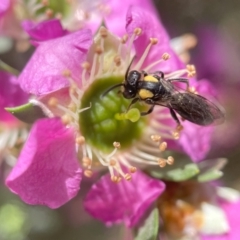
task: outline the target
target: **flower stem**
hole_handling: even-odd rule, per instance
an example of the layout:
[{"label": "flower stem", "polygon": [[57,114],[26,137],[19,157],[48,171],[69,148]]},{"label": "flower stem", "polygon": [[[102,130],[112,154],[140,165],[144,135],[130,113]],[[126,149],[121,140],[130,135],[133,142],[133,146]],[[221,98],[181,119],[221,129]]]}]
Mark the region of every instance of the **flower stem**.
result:
[{"label": "flower stem", "polygon": [[10,73],[16,76],[20,75],[19,74],[19,71],[7,64],[1,60],[0,61],[0,70],[2,70],[6,72]]}]

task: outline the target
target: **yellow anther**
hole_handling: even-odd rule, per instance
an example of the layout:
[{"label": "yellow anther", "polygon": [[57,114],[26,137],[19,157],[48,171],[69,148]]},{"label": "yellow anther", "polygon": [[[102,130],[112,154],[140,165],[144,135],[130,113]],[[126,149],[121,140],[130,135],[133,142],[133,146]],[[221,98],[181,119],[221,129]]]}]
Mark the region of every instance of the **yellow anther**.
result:
[{"label": "yellow anther", "polygon": [[121,146],[120,142],[114,142],[113,144],[114,148],[118,148],[118,150]]},{"label": "yellow anther", "polygon": [[101,54],[103,53],[103,49],[99,46],[96,46],[95,51],[96,53],[100,55]]},{"label": "yellow anther", "polygon": [[165,52],[162,56],[162,58],[164,61],[168,61],[166,60],[170,59],[170,54],[166,53]]},{"label": "yellow anther", "polygon": [[118,178],[120,177],[113,175],[115,176],[111,176],[111,178],[112,182],[117,183],[118,183]]},{"label": "yellow anther", "polygon": [[156,38],[150,38],[150,42],[153,46],[154,45],[158,43],[158,39]]},{"label": "yellow anther", "polygon": [[120,66],[121,64],[121,60],[120,55],[119,57],[118,55],[114,57],[114,61],[116,65],[116,66]]},{"label": "yellow anther", "polygon": [[45,12],[45,14],[48,18],[52,18],[54,13],[52,9],[47,9]]},{"label": "yellow anther", "polygon": [[105,27],[101,26],[99,32],[101,36],[101,37],[106,38],[108,35],[108,31]]},{"label": "yellow anther", "polygon": [[171,156],[170,155],[167,159],[167,164],[172,165],[174,162],[174,158]]},{"label": "yellow anther", "polygon": [[132,166],[129,168],[130,173],[135,173],[137,170],[137,168]]},{"label": "yellow anther", "polygon": [[192,93],[196,94],[197,92],[195,87],[192,86],[187,89],[187,90]]},{"label": "yellow anther", "polygon": [[159,166],[162,168],[166,166],[166,160],[164,159],[159,159],[158,162]]},{"label": "yellow anther", "polygon": [[175,140],[176,138],[176,140],[179,139],[180,135],[179,131],[174,131],[172,134]]},{"label": "yellow anther", "polygon": [[187,65],[186,67],[188,71],[188,77],[192,77],[196,75],[196,69],[194,65]]},{"label": "yellow anther", "polygon": [[78,145],[82,145],[85,144],[85,138],[82,136],[80,136],[76,138],[75,141]]},{"label": "yellow anther", "polygon": [[81,68],[88,69],[86,70],[90,69],[90,63],[88,62],[84,62],[81,66],[83,67]]},{"label": "yellow anther", "polygon": [[84,175],[89,178],[92,177],[93,173],[91,170],[88,169],[84,171]]},{"label": "yellow anther", "polygon": [[92,160],[88,157],[84,157],[83,156],[82,161],[84,167],[88,167],[91,166]]},{"label": "yellow anther", "polygon": [[126,33],[121,39],[121,43],[124,44],[126,43],[128,39],[128,35]]},{"label": "yellow anther", "polygon": [[117,179],[117,183],[119,183],[122,179],[123,178],[119,177]]},{"label": "yellow anther", "polygon": [[186,67],[188,71],[193,72],[191,71],[196,71],[196,69],[194,65],[190,64],[189,63]]},{"label": "yellow anther", "polygon": [[159,142],[161,140],[161,136],[159,135],[151,135],[151,140],[155,142]]},{"label": "yellow anther", "polygon": [[115,166],[116,164],[116,160],[112,159],[109,161],[109,165],[111,166]]},{"label": "yellow anther", "polygon": [[128,173],[124,175],[124,178],[128,181],[130,181],[132,178],[131,174]]},{"label": "yellow anther", "polygon": [[63,71],[62,74],[63,76],[67,77],[71,77],[71,71],[67,69]]},{"label": "yellow anther", "polygon": [[70,124],[72,120],[71,116],[70,116],[66,114],[62,116],[61,119],[62,123],[65,125],[66,125]]},{"label": "yellow anther", "polygon": [[167,142],[162,142],[159,146],[160,151],[162,152],[166,150],[167,146]]},{"label": "yellow anther", "polygon": [[48,101],[48,105],[51,107],[56,107],[58,104],[58,99],[54,97],[51,97]]},{"label": "yellow anther", "polygon": [[135,28],[134,30],[134,34],[138,36],[142,33],[142,29],[140,28]]},{"label": "yellow anther", "polygon": [[177,124],[176,131],[181,132],[184,128],[180,123],[178,126]]}]

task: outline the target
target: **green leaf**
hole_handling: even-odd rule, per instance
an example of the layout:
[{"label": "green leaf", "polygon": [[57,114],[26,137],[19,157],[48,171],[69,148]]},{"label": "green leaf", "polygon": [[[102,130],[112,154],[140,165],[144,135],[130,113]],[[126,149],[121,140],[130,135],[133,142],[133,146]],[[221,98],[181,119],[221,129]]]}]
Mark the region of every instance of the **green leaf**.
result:
[{"label": "green leaf", "polygon": [[206,182],[210,181],[215,180],[223,176],[223,172],[216,169],[212,169],[204,173],[197,176],[197,180],[200,182]]},{"label": "green leaf", "polygon": [[13,115],[18,119],[26,123],[31,124],[35,122],[37,120],[41,118],[45,118],[46,116],[40,106],[35,105],[32,103],[27,103],[27,104],[12,108],[6,108],[4,109]]},{"label": "green leaf", "polygon": [[134,240],[156,240],[158,236],[159,222],[159,213],[157,208],[154,208],[150,213],[143,223],[137,230]]},{"label": "green leaf", "polygon": [[189,163],[182,167],[171,169],[173,170],[164,171],[161,169],[158,170],[160,171],[152,170],[150,172],[151,176],[155,177],[155,178],[167,180],[174,181],[184,181],[194,177],[198,174],[199,174],[200,171],[197,164],[191,163]]},{"label": "green leaf", "polygon": [[185,165],[182,169],[180,168],[168,171],[167,174],[167,175],[170,180],[177,181],[184,181],[189,179],[193,177],[199,173],[199,169],[197,165],[197,164],[192,163]]},{"label": "green leaf", "polygon": [[200,169],[201,173],[197,176],[197,180],[200,182],[206,182],[210,181],[215,180],[223,176],[223,172],[220,170],[226,165],[227,161],[228,160],[224,158],[221,158],[217,159],[207,160],[199,163],[198,165]]}]

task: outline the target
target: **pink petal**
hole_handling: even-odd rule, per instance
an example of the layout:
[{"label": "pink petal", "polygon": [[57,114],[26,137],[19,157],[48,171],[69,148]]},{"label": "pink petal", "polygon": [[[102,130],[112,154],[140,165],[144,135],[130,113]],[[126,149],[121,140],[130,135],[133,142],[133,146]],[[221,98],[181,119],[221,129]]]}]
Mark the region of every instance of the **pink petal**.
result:
[{"label": "pink petal", "polygon": [[212,235],[206,236],[206,235],[201,237],[201,240],[236,240],[240,238],[240,230],[239,226],[240,220],[240,213],[239,215],[240,207],[240,201],[237,202],[233,203],[232,203],[227,202],[220,204],[226,214],[230,228],[230,232],[228,234],[220,235]]},{"label": "pink petal", "polygon": [[0,3],[0,18],[10,7],[10,0],[1,0]]},{"label": "pink petal", "polygon": [[90,30],[84,29],[65,36],[63,37],[47,41],[40,44],[19,77],[19,81],[22,88],[27,92],[31,93],[35,95],[43,95],[60,89],[69,86],[69,81],[63,76],[63,72],[67,70],[71,71],[72,76],[75,80],[80,78],[82,70],[81,65],[86,59],[86,56],[89,48],[92,42],[92,35]]},{"label": "pink petal", "polygon": [[104,17],[107,28],[113,33],[121,37],[126,33],[124,20],[123,22],[118,19],[125,19],[128,9],[131,5],[140,5],[142,9],[148,10],[149,11],[151,15],[157,15],[157,13],[151,0],[121,0],[123,1],[108,0],[107,5],[110,9],[110,10],[109,14],[105,14]]},{"label": "pink petal", "polygon": [[139,221],[146,211],[150,206],[159,196],[164,190],[165,186],[163,182],[151,178],[139,171],[132,176],[132,180],[128,182],[129,181],[123,180],[117,184],[112,182],[109,175],[104,176],[94,185],[92,187],[86,197],[84,205],[86,210],[94,217],[104,222],[109,225],[116,223],[124,222],[126,226],[131,227],[135,226]]},{"label": "pink petal", "polygon": [[168,35],[166,31],[160,21],[155,14],[153,14],[149,11],[140,7],[133,6],[129,8],[127,13],[126,28],[128,34],[131,36],[135,28],[141,28],[142,32],[141,35],[136,38],[134,42],[134,46],[137,54],[136,58],[137,60],[141,57],[149,43],[150,38],[158,38],[158,43],[152,47],[142,67],[142,69],[154,62],[160,59],[163,53],[168,53],[172,56],[169,60],[162,63],[156,65],[152,70],[160,70],[164,72],[164,73],[168,73],[175,70],[184,68],[185,67],[173,51],[170,46],[170,40]]},{"label": "pink petal", "polygon": [[16,118],[14,117],[3,108],[7,107],[13,107],[24,104],[28,101],[28,95],[22,91],[22,90],[19,85],[16,77],[8,73],[0,71],[0,86],[1,84],[0,91],[0,121],[11,123],[9,122],[15,122]]},{"label": "pink petal", "polygon": [[39,45],[38,41],[44,41],[56,38],[63,36],[67,34],[67,31],[63,29],[63,28],[59,19],[52,19],[38,23],[37,24],[29,20],[26,20],[22,22],[22,26],[23,28],[29,35],[32,39],[36,40],[36,42],[34,41],[32,41],[33,45],[37,46]]},{"label": "pink petal", "polygon": [[180,146],[182,147],[184,152],[187,153],[194,162],[199,162],[199,161],[204,159],[209,151],[211,146],[211,140],[213,131],[213,127],[212,126],[208,127],[205,127],[199,126],[190,122],[186,121],[183,125],[184,125],[184,129],[181,134],[179,141],[178,141]]},{"label": "pink petal", "polygon": [[37,121],[33,126],[28,139],[23,148],[17,163],[8,177],[7,176],[6,184],[10,189],[12,191],[20,196],[22,200],[29,204],[33,204],[45,205],[51,208],[57,208],[64,204],[71,199],[78,193],[82,175],[82,171],[79,165],[75,149],[74,133],[71,128],[66,128],[58,118],[51,119],[42,119]]}]

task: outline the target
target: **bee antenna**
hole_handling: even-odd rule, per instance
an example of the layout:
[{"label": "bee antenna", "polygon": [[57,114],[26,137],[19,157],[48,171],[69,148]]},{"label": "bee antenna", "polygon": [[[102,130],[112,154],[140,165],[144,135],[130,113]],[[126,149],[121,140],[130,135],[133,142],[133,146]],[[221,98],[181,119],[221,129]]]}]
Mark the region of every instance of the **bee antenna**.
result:
[{"label": "bee antenna", "polygon": [[104,92],[101,96],[101,98],[105,97],[109,92],[116,88],[124,85],[123,83],[119,83],[121,84],[117,84],[111,87]]},{"label": "bee antenna", "polygon": [[131,66],[135,58],[135,56],[134,56],[131,61],[126,71],[125,75],[125,79],[127,79],[128,74]]}]

